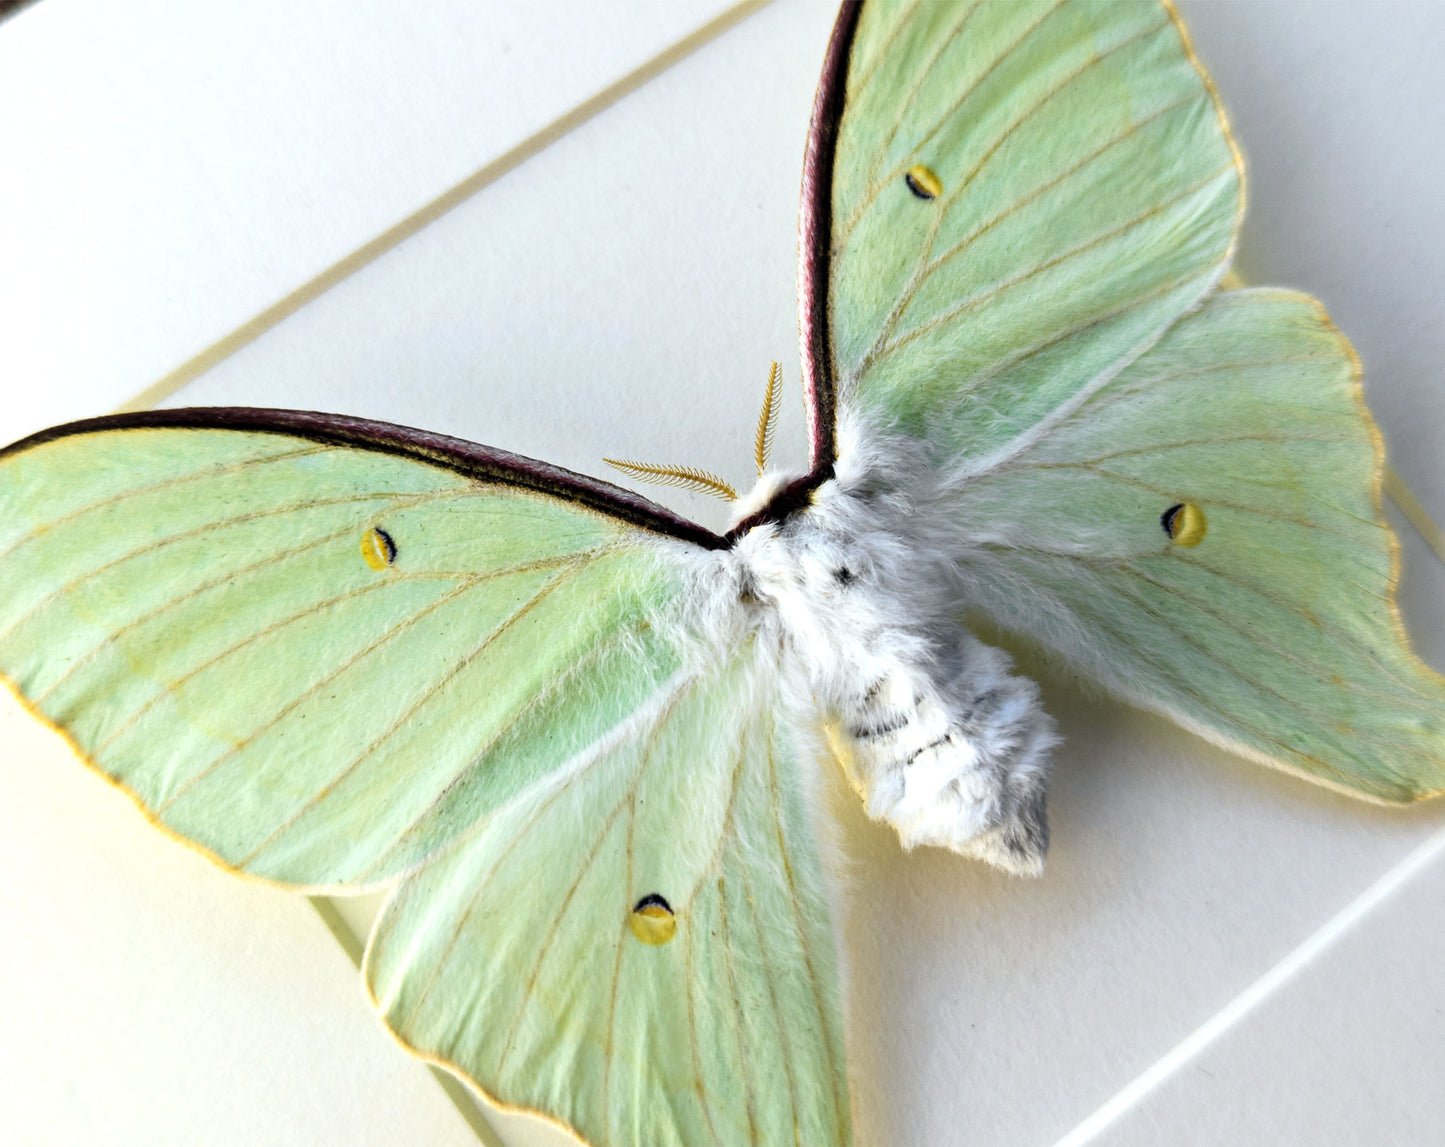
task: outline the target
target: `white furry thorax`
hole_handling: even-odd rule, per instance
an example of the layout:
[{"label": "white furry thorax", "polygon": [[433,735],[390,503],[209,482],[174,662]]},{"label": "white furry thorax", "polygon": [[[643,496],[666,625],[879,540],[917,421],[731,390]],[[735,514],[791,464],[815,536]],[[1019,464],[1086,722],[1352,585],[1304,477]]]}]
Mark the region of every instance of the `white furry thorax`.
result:
[{"label": "white furry thorax", "polygon": [[[845,435],[834,477],[812,491],[808,506],[782,519],[755,525],[715,559],[703,591],[713,631],[754,632],[780,651],[783,686],[798,694],[789,701],[818,710],[828,730],[828,741],[872,817],[892,823],[906,847],[930,843],[984,859],[1015,873],[1037,873],[1048,843],[1044,801],[1053,732],[1032,682],[1011,674],[1008,656],[977,641],[960,623],[956,548],[927,481],[932,469],[895,442],[885,452],[860,448],[860,435]],[[768,502],[789,476],[769,474],[736,507],[735,521],[744,520]]]}]

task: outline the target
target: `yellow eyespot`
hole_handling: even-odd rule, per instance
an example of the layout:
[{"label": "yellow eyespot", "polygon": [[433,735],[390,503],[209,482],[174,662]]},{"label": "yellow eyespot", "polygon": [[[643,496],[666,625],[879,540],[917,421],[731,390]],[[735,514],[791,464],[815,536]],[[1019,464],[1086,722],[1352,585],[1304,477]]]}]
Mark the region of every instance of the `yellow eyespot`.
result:
[{"label": "yellow eyespot", "polygon": [[659,946],[671,940],[676,932],[676,917],[667,901],[659,894],[653,893],[642,898],[629,915],[628,922],[633,935],[640,941],[651,946]]},{"label": "yellow eyespot", "polygon": [[396,546],[391,536],[384,530],[374,527],[369,529],[363,534],[360,545],[362,555],[368,566],[377,571],[383,571],[395,561],[396,553]]},{"label": "yellow eyespot", "polygon": [[1207,521],[1204,513],[1200,507],[1192,503],[1180,503],[1170,507],[1161,516],[1161,526],[1173,544],[1186,547],[1198,546],[1204,538],[1207,530]]},{"label": "yellow eyespot", "polygon": [[943,187],[939,177],[929,167],[919,164],[911,167],[905,174],[905,182],[911,192],[920,199],[931,200],[942,194]]}]

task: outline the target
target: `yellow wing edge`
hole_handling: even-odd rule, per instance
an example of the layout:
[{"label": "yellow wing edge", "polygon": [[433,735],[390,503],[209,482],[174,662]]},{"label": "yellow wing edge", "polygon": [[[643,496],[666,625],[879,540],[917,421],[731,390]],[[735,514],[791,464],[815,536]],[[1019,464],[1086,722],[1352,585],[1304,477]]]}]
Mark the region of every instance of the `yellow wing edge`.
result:
[{"label": "yellow wing edge", "polygon": [[[1308,303],[1322,324],[1333,337],[1350,364],[1350,391],[1357,413],[1371,443],[1373,463],[1370,485],[1374,522],[1384,531],[1391,569],[1385,589],[1386,604],[1396,640],[1412,668],[1445,690],[1445,675],[1422,660],[1414,650],[1398,606],[1398,590],[1402,569],[1400,541],[1383,512],[1387,485],[1397,483],[1413,502],[1415,497],[1387,465],[1384,439],[1364,397],[1363,364],[1351,341],[1335,323],[1322,302],[1310,294],[1290,288],[1250,287],[1237,271],[1231,270],[1232,288],[1259,291],[1277,291]],[[1416,793],[1403,800],[1390,800],[1328,779],[1244,743],[1221,735],[1218,731],[1191,718],[1187,713],[1158,706],[1141,696],[1137,699],[1144,707],[1159,712],[1191,732],[1238,755],[1323,788],[1368,803],[1389,808],[1407,807],[1445,794],[1445,786]],[[1436,532],[1440,530],[1415,502],[1422,517]]]},{"label": "yellow wing edge", "polygon": [[382,1004],[373,992],[369,968],[374,947],[373,942],[393,900],[400,893],[403,881],[399,878],[387,895],[368,935],[361,965],[361,981],[367,1000],[375,1010],[386,1032],[408,1055],[432,1067],[449,1073],[496,1110],[506,1114],[531,1116],[566,1134],[583,1147],[596,1147],[572,1126],[551,1112],[506,1100],[483,1086],[458,1064],[444,1057],[423,1051],[406,1040],[389,1022]]},{"label": "yellow wing edge", "polygon": [[[1408,502],[1396,499],[1406,517],[1415,525],[1432,549],[1445,561],[1445,534],[1426,512],[1386,460],[1384,439],[1364,397],[1363,364],[1352,342],[1335,323],[1322,302],[1310,294],[1291,290],[1292,294],[1307,300],[1327,330],[1333,334],[1350,363],[1352,400],[1371,443],[1373,455],[1371,498],[1374,520],[1385,532],[1391,568],[1384,595],[1396,639],[1412,667],[1445,688],[1445,675],[1423,661],[1414,650],[1399,609],[1398,590],[1402,569],[1400,541],[1384,514],[1384,496],[1393,487],[1399,487]],[[1238,222],[1245,213],[1247,174],[1242,152],[1216,85],[1197,54],[1186,25],[1173,0],[1158,0],[1174,26],[1189,61],[1198,73],[1210,97],[1239,177],[1236,231],[1225,258],[1226,272],[1216,290],[1246,289],[1250,286],[1232,263],[1238,247]],[[1253,760],[1328,789],[1384,807],[1402,807],[1441,795],[1445,788],[1419,793],[1404,801],[1391,801],[1327,780],[1260,751],[1225,738],[1171,710],[1170,718],[1206,739]]]},{"label": "yellow wing edge", "polygon": [[1175,0],[1157,0],[1165,11],[1179,38],[1186,57],[1199,76],[1212,102],[1224,140],[1229,148],[1238,178],[1238,186],[1234,228],[1230,243],[1223,260],[1225,267],[1231,267],[1239,242],[1239,228],[1245,214],[1247,198],[1247,173],[1242,150],[1234,133],[1233,126],[1215,83],[1196,52],[1186,25],[1175,5]]},{"label": "yellow wing edge", "polygon": [[25,713],[62,739],[75,758],[90,772],[127,797],[151,827],[170,840],[203,857],[228,874],[261,886],[287,892],[316,896],[326,896],[341,892],[359,895],[385,887],[389,881],[353,886],[290,884],[252,873],[234,865],[209,848],[177,832],[155,815],[138,793],[123,781],[107,772],[83,749],[68,728],[39,709],[24,693],[9,675],[0,672],[0,680]]}]

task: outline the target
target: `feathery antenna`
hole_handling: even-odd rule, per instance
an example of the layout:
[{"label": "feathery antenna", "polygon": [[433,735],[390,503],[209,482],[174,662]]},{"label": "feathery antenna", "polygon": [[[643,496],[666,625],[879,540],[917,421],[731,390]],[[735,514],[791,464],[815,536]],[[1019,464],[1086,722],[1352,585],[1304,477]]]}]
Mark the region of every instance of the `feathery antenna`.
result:
[{"label": "feathery antenna", "polygon": [[677,466],[664,466],[620,459],[604,458],[604,462],[636,480],[657,484],[684,488],[696,492],[709,494],[727,501],[736,501],[738,496],[735,490],[721,478],[709,472],[697,468]]},{"label": "feathery antenna", "polygon": [[780,387],[780,367],[778,362],[773,361],[770,368],[763,404],[759,417],[755,438],[755,457],[759,478],[764,473],[772,445],[779,407],[778,398]]}]

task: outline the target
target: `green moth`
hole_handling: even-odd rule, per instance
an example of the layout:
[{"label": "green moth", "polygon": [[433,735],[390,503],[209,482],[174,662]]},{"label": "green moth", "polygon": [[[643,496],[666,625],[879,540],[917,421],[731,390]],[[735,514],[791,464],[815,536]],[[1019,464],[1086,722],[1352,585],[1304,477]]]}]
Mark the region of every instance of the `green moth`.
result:
[{"label": "green moth", "polygon": [[1034,687],[957,621],[967,608],[1046,645],[1114,691],[1250,756],[1346,791],[1394,803],[1436,794],[1445,782],[1443,683],[1409,654],[1392,607],[1393,554],[1378,508],[1379,452],[1350,347],[1313,300],[1285,291],[1221,290],[1241,214],[1240,163],[1212,90],[1171,12],[1154,4],[870,4],[845,7],[830,44],[804,164],[800,292],[812,464],[805,475],[764,473],[721,536],[610,485],[484,446],[340,416],[229,409],[172,411],[79,423],[30,437],[0,453],[0,668],[19,694],[163,827],[245,874],[319,892],[394,888],[366,958],[366,985],[398,1038],[508,1105],[546,1113],[593,1142],[846,1142],[850,1120],[832,912],[815,825],[816,772],[836,755],[872,814],[895,825],[906,844],[935,843],[1018,872],[1038,871],[1047,843],[1044,799],[1053,734]]}]

